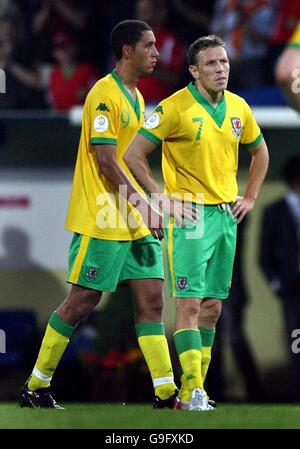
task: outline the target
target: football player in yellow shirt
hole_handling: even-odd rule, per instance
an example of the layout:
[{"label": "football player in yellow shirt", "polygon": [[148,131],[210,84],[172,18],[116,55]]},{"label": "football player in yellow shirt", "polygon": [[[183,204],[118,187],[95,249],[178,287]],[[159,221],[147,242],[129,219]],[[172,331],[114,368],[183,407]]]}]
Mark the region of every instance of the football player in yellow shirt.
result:
[{"label": "football player in yellow shirt", "polygon": [[[127,281],[135,302],[136,335],[150,371],[155,392],[154,408],[173,407],[176,391],[170,357],[162,319],[162,289],[164,276],[162,254],[160,243],[160,229],[151,231],[142,223],[140,214],[135,207],[127,202],[131,193],[137,192],[137,198],[141,205],[142,217],[151,208],[141,189],[131,175],[122,158],[131,140],[144,122],[144,101],[136,87],[140,77],[153,73],[158,57],[153,31],[146,23],[134,19],[118,23],[111,33],[111,46],[117,61],[115,70],[97,82],[87,96],[83,111],[82,129],[67,219],[66,228],[74,233],[69,253],[69,270],[68,281],[72,286],[69,296],[50,318],[37,360],[30,378],[21,391],[20,406],[34,408],[45,407],[60,408],[50,391],[50,381],[78,323],[94,310],[100,299],[102,291],[115,291],[119,282]],[[119,193],[124,187],[127,193]],[[162,217],[157,213],[158,221]]]},{"label": "football player in yellow shirt", "polygon": [[[204,382],[210,361],[216,325],[221,312],[222,301],[227,298],[230,286],[235,251],[237,223],[253,208],[268,167],[268,152],[266,144],[250,108],[242,98],[226,90],[229,74],[229,62],[224,42],[217,36],[211,35],[200,38],[190,46],[188,52],[189,69],[194,81],[160,103],[130,145],[124,159],[137,180],[145,187],[145,191],[159,195],[160,190],[147,167],[147,157],[158,145],[162,143],[162,168],[165,184],[165,194],[170,200],[170,209],[174,208],[174,199],[194,203],[198,213],[196,221],[185,219],[185,226],[178,226],[171,216],[167,223],[166,237],[169,272],[170,296],[176,299],[176,327],[174,339],[182,370],[182,384],[176,407],[191,410],[210,410],[211,406],[204,389]],[[239,143],[245,144],[252,157],[246,190],[243,196],[238,196],[237,176]],[[166,208],[165,196],[161,194],[163,210]]]},{"label": "football player in yellow shirt", "polygon": [[293,34],[277,61],[275,69],[275,77],[278,83],[290,104],[296,111],[300,112],[300,41],[300,22],[298,22]]}]

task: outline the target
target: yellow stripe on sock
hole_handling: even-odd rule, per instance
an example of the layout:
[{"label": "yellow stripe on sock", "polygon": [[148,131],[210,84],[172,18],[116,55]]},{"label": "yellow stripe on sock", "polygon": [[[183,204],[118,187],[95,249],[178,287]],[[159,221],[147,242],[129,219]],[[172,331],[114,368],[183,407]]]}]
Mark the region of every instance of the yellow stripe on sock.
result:
[{"label": "yellow stripe on sock", "polygon": [[174,272],[173,251],[173,237],[174,219],[172,216],[169,223],[169,235],[167,248],[168,254],[169,266],[170,276],[170,280],[172,288],[172,296],[176,296],[175,276]]},{"label": "yellow stripe on sock", "polygon": [[184,328],[180,329],[174,332],[173,336],[174,336],[184,331],[198,331],[198,328]]},{"label": "yellow stripe on sock", "polygon": [[72,269],[71,273],[68,280],[72,283],[76,284],[79,278],[82,266],[87,250],[90,239],[90,237],[86,236],[82,236],[82,238],[80,244],[80,248],[77,255],[74,263]]}]

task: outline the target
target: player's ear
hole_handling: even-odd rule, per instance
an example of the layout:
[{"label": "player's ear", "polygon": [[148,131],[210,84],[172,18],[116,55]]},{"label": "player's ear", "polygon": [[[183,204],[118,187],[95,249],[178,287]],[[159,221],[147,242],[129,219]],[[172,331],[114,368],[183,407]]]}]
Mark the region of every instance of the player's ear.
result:
[{"label": "player's ear", "polygon": [[195,65],[190,65],[189,67],[189,71],[195,80],[198,79],[199,76],[198,73],[197,69]]},{"label": "player's ear", "polygon": [[130,58],[133,52],[133,47],[128,44],[124,44],[122,48],[123,56],[126,59]]}]

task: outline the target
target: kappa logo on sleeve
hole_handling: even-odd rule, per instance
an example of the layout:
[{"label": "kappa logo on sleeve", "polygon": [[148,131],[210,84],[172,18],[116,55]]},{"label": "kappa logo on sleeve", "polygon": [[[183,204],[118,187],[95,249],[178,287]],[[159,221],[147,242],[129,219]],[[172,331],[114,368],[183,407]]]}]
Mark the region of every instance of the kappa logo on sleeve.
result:
[{"label": "kappa logo on sleeve", "polygon": [[163,115],[164,114],[163,110],[163,106],[159,105],[155,110],[155,112],[160,113]]},{"label": "kappa logo on sleeve", "polygon": [[110,111],[106,104],[104,103],[100,103],[96,109],[97,110],[101,111],[105,111],[110,112]]}]

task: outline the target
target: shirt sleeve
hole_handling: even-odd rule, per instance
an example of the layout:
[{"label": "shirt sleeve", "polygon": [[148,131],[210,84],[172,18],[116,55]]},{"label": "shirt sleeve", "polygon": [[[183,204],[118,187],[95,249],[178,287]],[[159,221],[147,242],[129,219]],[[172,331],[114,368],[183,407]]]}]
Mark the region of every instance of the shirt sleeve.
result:
[{"label": "shirt sleeve", "polygon": [[243,99],[244,103],[244,121],[242,133],[240,142],[246,145],[249,150],[259,144],[263,138],[263,136],[254,116],[252,111],[248,104]]},{"label": "shirt sleeve", "polygon": [[176,109],[174,104],[166,99],[161,102],[156,108],[145,122],[144,125],[138,132],[150,140],[154,143],[158,145],[163,141],[175,135],[179,131],[177,131],[179,123],[179,115]]},{"label": "shirt sleeve", "polygon": [[87,120],[90,122],[90,144],[108,144],[117,145],[117,122],[116,117],[118,117],[118,107],[115,101],[114,101],[107,95],[99,95],[96,91],[94,95],[90,95],[87,100],[88,103],[85,112]]}]

